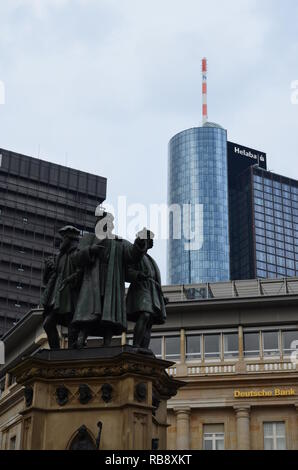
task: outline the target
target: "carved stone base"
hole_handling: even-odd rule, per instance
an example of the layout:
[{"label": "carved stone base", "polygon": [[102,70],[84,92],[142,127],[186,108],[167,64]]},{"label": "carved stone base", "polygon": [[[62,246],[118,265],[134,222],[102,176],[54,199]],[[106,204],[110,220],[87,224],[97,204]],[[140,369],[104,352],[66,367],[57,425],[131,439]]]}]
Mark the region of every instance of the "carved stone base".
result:
[{"label": "carved stone base", "polygon": [[153,445],[166,450],[166,401],[176,394],[178,388],[184,384],[169,377],[166,370],[172,363],[134,352],[133,348],[129,346],[102,348],[88,348],[81,350],[43,350],[32,356],[24,358],[11,372],[20,384],[24,385],[24,408],[22,412],[22,449],[49,450],[82,449],[99,448],[103,450],[150,450]]}]

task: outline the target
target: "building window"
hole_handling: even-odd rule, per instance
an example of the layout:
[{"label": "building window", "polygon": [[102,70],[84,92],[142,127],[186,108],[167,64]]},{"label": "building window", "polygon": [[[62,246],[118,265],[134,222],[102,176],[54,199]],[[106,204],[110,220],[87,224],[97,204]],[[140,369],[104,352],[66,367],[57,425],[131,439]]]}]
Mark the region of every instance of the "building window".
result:
[{"label": "building window", "polygon": [[204,450],[224,450],[224,424],[205,424],[203,430],[203,446]]},{"label": "building window", "polygon": [[15,450],[16,448],[16,436],[14,436],[10,438],[9,449],[10,450]]},{"label": "building window", "polygon": [[16,377],[14,375],[10,374],[8,374],[8,385],[9,387],[15,384],[16,384]]},{"label": "building window", "polygon": [[279,342],[279,334],[278,330],[273,332],[263,332],[263,349],[264,357],[266,357],[275,356],[275,357],[280,355]]},{"label": "building window", "polygon": [[259,333],[257,332],[250,332],[248,333],[244,333],[244,353],[245,357],[259,357],[260,353],[260,342]]},{"label": "building window", "polygon": [[201,360],[201,335],[188,335],[190,336],[186,336],[186,359],[189,360]]},{"label": "building window", "polygon": [[215,334],[211,335],[205,335],[204,338],[204,350],[205,360],[214,359],[220,359],[220,334]]},{"label": "building window", "polygon": [[283,350],[284,355],[288,355],[289,356],[291,355],[293,351],[298,350],[298,330],[294,330],[292,331],[284,331],[282,332]]},{"label": "building window", "polygon": [[165,358],[171,360],[176,361],[180,359],[180,336],[174,336],[172,337],[165,337]]},{"label": "building window", "polygon": [[5,377],[4,377],[0,379],[0,399],[5,389]]},{"label": "building window", "polygon": [[286,450],[286,443],[285,426],[285,422],[268,422],[264,424],[264,450]]},{"label": "building window", "polygon": [[224,358],[227,359],[231,358],[238,357],[239,353],[238,333],[231,333],[227,334],[224,334]]},{"label": "building window", "polygon": [[266,278],[267,276],[267,272],[263,270],[259,270],[258,268],[257,273],[257,277],[260,278]]},{"label": "building window", "polygon": [[160,337],[151,337],[150,344],[150,348],[157,358],[162,358],[162,338]]}]

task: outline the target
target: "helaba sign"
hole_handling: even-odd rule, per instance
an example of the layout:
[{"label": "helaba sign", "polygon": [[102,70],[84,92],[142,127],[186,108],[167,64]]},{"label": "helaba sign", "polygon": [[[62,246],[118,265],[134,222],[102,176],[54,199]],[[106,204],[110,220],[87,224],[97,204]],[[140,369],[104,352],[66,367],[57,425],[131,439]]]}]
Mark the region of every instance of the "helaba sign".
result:
[{"label": "helaba sign", "polygon": [[241,145],[230,142],[228,142],[228,149],[229,155],[239,159],[244,157],[244,158],[252,160],[261,167],[265,169],[266,169],[266,154],[257,150],[245,147]]},{"label": "helaba sign", "polygon": [[240,156],[244,156],[250,158],[251,158],[257,161],[264,162],[265,160],[264,156],[261,154],[257,154],[250,151],[248,151],[244,149],[242,149],[236,146],[234,146],[234,153],[240,155]]}]

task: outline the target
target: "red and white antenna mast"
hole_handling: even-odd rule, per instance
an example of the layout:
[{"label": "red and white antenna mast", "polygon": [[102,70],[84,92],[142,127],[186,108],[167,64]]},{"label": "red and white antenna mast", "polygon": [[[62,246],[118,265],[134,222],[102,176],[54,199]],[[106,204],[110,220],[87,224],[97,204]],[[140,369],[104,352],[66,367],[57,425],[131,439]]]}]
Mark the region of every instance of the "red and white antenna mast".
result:
[{"label": "red and white antenna mast", "polygon": [[203,58],[202,61],[202,106],[203,126],[208,120],[208,116],[207,97],[207,58]]}]

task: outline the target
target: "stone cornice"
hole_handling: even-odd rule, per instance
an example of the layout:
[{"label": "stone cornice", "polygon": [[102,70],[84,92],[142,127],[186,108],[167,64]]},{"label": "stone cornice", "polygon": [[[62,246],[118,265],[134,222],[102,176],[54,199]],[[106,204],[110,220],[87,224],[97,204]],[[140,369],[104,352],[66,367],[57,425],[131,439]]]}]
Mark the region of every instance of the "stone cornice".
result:
[{"label": "stone cornice", "polygon": [[199,384],[204,386],[209,385],[213,388],[221,388],[226,386],[237,387],[246,386],[250,384],[256,386],[260,387],[264,386],[279,385],[279,383],[288,383],[290,386],[296,383],[298,386],[298,372],[290,372],[286,371],[284,372],[280,372],[248,374],[235,374],[227,376],[218,374],[219,375],[197,376],[181,376],[175,378],[183,380],[186,385],[185,386],[189,389],[197,389]]},{"label": "stone cornice", "polygon": [[298,412],[298,403],[293,402],[293,398],[283,399],[277,397],[273,399],[269,398],[270,399],[258,398],[250,399],[246,401],[237,401],[232,399],[218,400],[199,400],[195,401],[180,399],[171,399],[167,404],[167,408],[174,411],[188,407],[192,410],[195,409],[212,409],[225,408],[242,409],[250,407],[251,408],[279,406],[295,406]]},{"label": "stone cornice", "polygon": [[[134,353],[130,348],[124,347],[122,348],[96,348],[84,349],[80,351],[66,350],[54,351],[44,350],[32,356],[24,358],[19,364],[9,372],[17,377],[17,382],[21,384],[26,384],[36,380],[47,381],[70,381],[86,379],[102,379],[107,380],[126,376],[127,374],[136,376],[145,377],[151,380],[156,391],[161,398],[167,399],[176,394],[179,387],[185,384],[170,377],[164,370],[171,366],[171,362],[156,359],[152,356],[139,354]],[[110,349],[110,356],[108,353]]]},{"label": "stone cornice", "polygon": [[0,415],[2,411],[6,411],[16,405],[16,403],[23,401],[24,397],[24,394],[23,387],[19,387],[19,389],[15,389],[10,392],[6,395],[2,397],[1,396],[0,405]]}]

